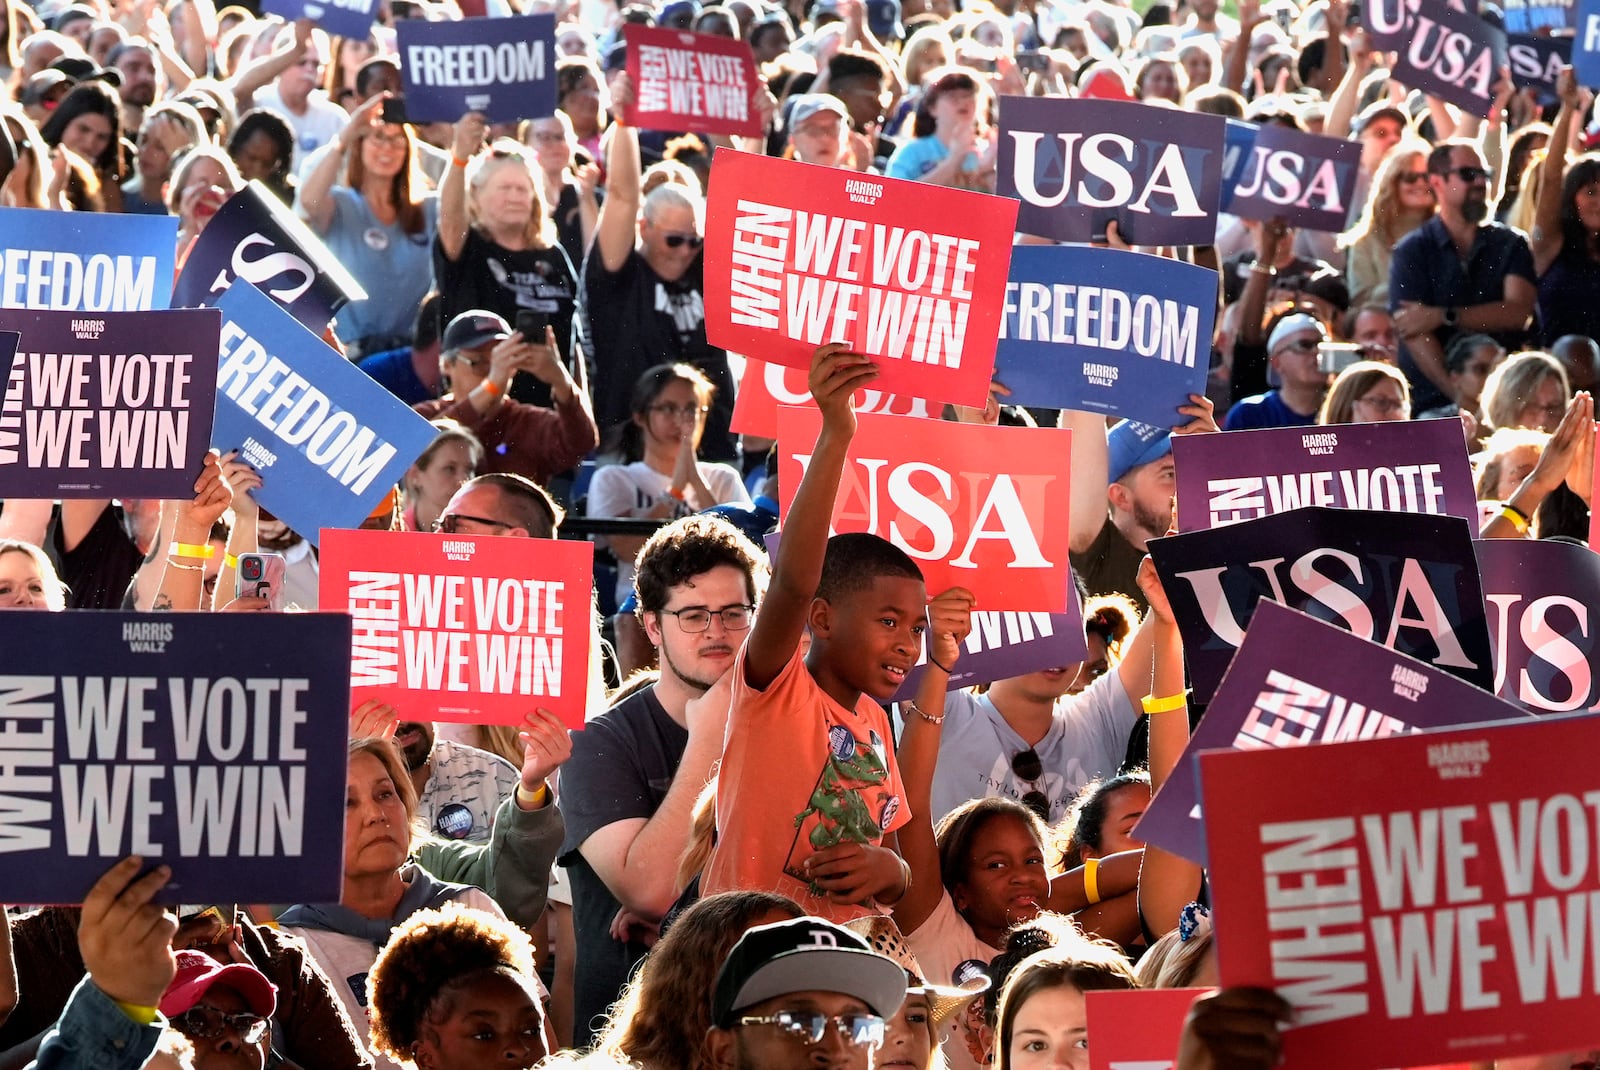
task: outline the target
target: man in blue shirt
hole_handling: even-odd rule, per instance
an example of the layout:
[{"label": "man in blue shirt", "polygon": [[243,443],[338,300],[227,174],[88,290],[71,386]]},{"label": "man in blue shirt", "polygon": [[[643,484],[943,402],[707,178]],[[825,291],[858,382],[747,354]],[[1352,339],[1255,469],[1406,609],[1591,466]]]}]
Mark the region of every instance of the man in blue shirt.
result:
[{"label": "man in blue shirt", "polygon": [[1324,327],[1316,318],[1306,313],[1294,313],[1281,319],[1269,335],[1267,348],[1270,365],[1279,377],[1280,385],[1277,389],[1241,400],[1229,410],[1224,425],[1224,431],[1313,425],[1332,377],[1318,368],[1318,346],[1327,339]]}]

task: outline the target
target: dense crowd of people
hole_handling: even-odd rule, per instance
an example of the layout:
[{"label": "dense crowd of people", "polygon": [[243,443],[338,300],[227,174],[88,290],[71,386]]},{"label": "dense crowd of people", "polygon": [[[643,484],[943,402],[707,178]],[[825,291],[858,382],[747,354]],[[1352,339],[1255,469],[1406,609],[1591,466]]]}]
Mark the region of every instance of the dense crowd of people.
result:
[{"label": "dense crowd of people", "polygon": [[[325,339],[438,431],[365,527],[553,539],[572,516],[599,523],[594,591],[603,638],[581,732],[538,708],[519,726],[435,723],[432,710],[363,702],[351,711],[342,892],[337,903],[154,905],[173,869],[119,861],[77,907],[13,905],[0,932],[0,1067],[224,1070],[576,1066],[670,1070],[1088,1068],[1085,992],[1217,986],[1204,870],[1132,832],[1190,741],[1183,642],[1146,547],[1174,529],[1172,435],[1444,417],[1459,420],[1475,470],[1482,537],[1587,539],[1600,288],[1600,121],[1569,67],[1549,89],[1517,88],[1503,71],[1486,118],[1400,83],[1343,0],[1149,0],[662,0],[383,0],[365,40],[213,0],[0,0],[0,206],[176,217],[178,265],[222,205],[253,181],[292,210],[369,295],[339,308]],[[746,360],[707,341],[702,252],[713,153],[738,151],[976,191],[996,190],[1000,96],[1091,97],[1276,124],[1360,144],[1358,174],[1342,234],[1222,213],[1213,245],[1148,250],[1217,270],[1218,312],[1206,389],[1174,411],[1170,429],[1014,405],[997,381],[984,408],[945,407],[945,420],[1072,429],[1070,553],[1089,649],[1083,661],[950,690],[984,590],[928,590],[916,562],[883,538],[828,530],[856,423],[853,399],[880,369],[842,343],[818,348],[808,378],[822,426],[771,561],[762,539],[779,521],[775,443],[730,429]],[[0,504],[0,608],[263,611],[265,599],[235,592],[239,554],[282,554],[284,606],[318,608],[318,551],[253,500],[264,475],[230,453],[207,456],[191,500],[7,500]],[[397,22],[554,12],[558,110],[518,124],[402,122]],[[636,129],[623,116],[634,95],[620,37],[626,23],[690,30],[748,43],[763,83],[753,95],[764,138]],[[1272,991],[1222,988],[1195,1000],[1175,1059],[1183,1069],[1275,1067],[1292,1008]],[[1499,1070],[1595,1067],[1600,1050],[1498,1059]],[[915,700],[893,700],[920,663]]]}]

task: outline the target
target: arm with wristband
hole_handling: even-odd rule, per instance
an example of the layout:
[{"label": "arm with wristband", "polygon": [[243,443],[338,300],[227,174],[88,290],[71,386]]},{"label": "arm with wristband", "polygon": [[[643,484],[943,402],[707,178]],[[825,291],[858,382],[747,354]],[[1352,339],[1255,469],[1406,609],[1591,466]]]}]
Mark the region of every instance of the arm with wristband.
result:
[{"label": "arm with wristband", "polygon": [[201,609],[206,563],[219,553],[209,542],[211,527],[231,505],[232,491],[222,473],[218,455],[209,451],[204,457],[202,471],[195,484],[195,496],[191,501],[178,504],[171,542],[165,547],[165,565],[152,607],[156,610],[195,611]]}]

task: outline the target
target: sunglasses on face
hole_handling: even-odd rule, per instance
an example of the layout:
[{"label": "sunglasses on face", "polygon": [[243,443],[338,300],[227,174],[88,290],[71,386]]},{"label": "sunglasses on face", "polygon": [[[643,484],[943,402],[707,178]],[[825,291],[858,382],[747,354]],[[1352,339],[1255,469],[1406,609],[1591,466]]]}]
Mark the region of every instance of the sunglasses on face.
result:
[{"label": "sunglasses on face", "polygon": [[1411,185],[1426,183],[1429,176],[1427,172],[1409,172],[1399,176],[1399,181],[1404,184]]},{"label": "sunglasses on face", "polygon": [[737,1021],[738,1026],[771,1025],[790,1035],[800,1039],[809,1046],[821,1043],[830,1024],[851,1046],[876,1049],[884,1042],[885,1020],[874,1015],[851,1015],[829,1016],[813,1011],[783,1011],[772,1015],[742,1017]]},{"label": "sunglasses on face", "polygon": [[678,249],[686,244],[695,249],[699,249],[703,244],[704,239],[699,235],[691,233],[681,233],[675,232],[666,234],[663,239],[667,247],[671,249]]},{"label": "sunglasses on face", "polygon": [[244,1044],[256,1044],[262,1039],[268,1028],[268,1019],[256,1014],[247,1012],[228,1014],[215,1008],[201,1005],[190,1009],[172,1020],[175,1027],[186,1036],[206,1040],[218,1038],[226,1030],[233,1032]]},{"label": "sunglasses on face", "polygon": [[462,522],[487,527],[510,530],[514,525],[491,519],[464,514],[447,513],[434,520],[432,531],[437,532],[451,534],[457,533]]},{"label": "sunglasses on face", "polygon": [[1446,177],[1454,175],[1466,184],[1472,184],[1480,181],[1486,182],[1492,178],[1494,173],[1492,169],[1475,166],[1464,166],[1448,169],[1439,173]]}]

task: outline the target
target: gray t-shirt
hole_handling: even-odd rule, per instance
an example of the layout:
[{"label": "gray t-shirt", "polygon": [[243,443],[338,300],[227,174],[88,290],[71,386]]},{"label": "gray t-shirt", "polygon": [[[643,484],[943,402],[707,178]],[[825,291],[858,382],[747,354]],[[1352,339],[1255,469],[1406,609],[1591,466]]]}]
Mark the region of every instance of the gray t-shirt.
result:
[{"label": "gray t-shirt", "polygon": [[1115,774],[1121,764],[1138,714],[1114,669],[1100,677],[1082,693],[1057,699],[1052,725],[1035,749],[1044,769],[1038,782],[1024,782],[1012,770],[1012,759],[1029,748],[987,696],[959,690],[947,694],[941,745],[932,789],[933,821],[971,799],[1000,795],[1019,800],[1030,790],[1041,790],[1050,801],[1050,822],[1058,822],[1079,790],[1096,777]]}]

